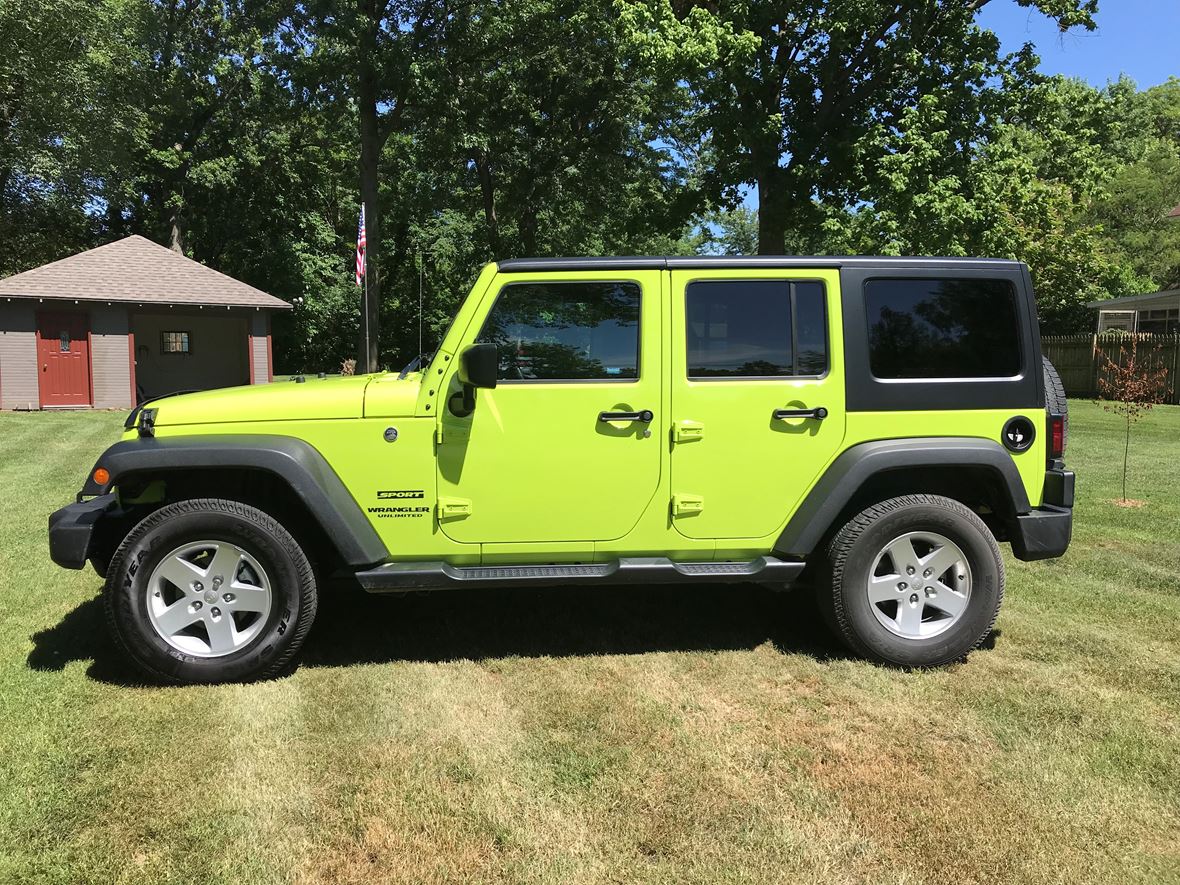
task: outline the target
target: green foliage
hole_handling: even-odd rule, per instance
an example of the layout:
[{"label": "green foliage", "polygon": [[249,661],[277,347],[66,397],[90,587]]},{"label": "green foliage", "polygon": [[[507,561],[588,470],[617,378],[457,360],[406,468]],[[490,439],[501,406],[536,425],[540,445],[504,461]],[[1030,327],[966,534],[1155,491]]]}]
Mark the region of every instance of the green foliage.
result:
[{"label": "green foliage", "polygon": [[1122,161],[1110,176],[1107,186],[1095,199],[1087,218],[1101,226],[1106,237],[1137,275],[1161,289],[1180,287],[1180,219],[1167,217],[1167,213],[1180,202],[1180,78],[1171,78],[1167,83],[1138,94],[1132,93],[1125,97],[1126,115],[1135,125],[1126,132]]},{"label": "green foliage", "polygon": [[[371,187],[371,284],[380,290],[381,363],[397,368],[417,352],[419,289],[423,297],[423,348],[432,348],[483,262],[518,255],[637,253],[909,253],[1006,256],[1029,262],[1038,288],[1044,332],[1089,328],[1087,301],[1180,284],[1180,222],[1163,217],[1180,199],[1180,79],[1140,93],[1127,79],[1102,89],[1038,74],[1032,47],[1003,57],[996,36],[975,24],[976,4],[735,0],[708,4],[674,0],[529,0],[441,5],[434,0],[280,0],[209,3],[192,0],[6,0],[0,4],[0,274],[13,273],[130,233],[145,234],[297,305],[276,330],[277,364],[287,371],[335,370],[356,348],[360,294],[351,277],[360,184]],[[1094,26],[1094,0],[1016,0],[1054,18],[1062,28]],[[742,205],[749,188],[758,190],[759,210]]]}]

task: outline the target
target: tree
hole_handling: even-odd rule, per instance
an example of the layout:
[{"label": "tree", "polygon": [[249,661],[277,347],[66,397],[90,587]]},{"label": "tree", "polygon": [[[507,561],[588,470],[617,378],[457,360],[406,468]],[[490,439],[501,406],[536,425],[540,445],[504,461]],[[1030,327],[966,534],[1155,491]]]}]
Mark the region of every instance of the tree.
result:
[{"label": "tree", "polygon": [[102,150],[111,122],[103,89],[117,67],[123,5],[116,2],[89,3],[84,0],[6,0],[0,4],[0,277],[61,257],[91,244],[100,225],[86,209],[95,181],[94,155]]},{"label": "tree", "polygon": [[385,208],[381,193],[383,151],[392,137],[412,131],[415,119],[424,119],[431,111],[421,105],[421,69],[437,57],[437,41],[450,10],[446,0],[310,0],[296,4],[284,21],[282,46],[295,87],[322,101],[350,106],[355,113],[360,198],[366,208],[367,264],[367,293],[361,315],[360,371],[377,371],[379,361],[378,347],[382,287]]},{"label": "tree", "polygon": [[382,325],[390,331],[381,344],[392,365],[408,360],[417,344],[418,257],[422,258],[427,348],[436,341],[481,264],[499,258],[528,255],[691,252],[681,238],[696,204],[686,170],[662,137],[682,112],[686,96],[682,86],[653,72],[634,54],[624,26],[612,12],[611,0],[523,0],[509,4],[478,0],[452,7],[439,32],[436,55],[419,66],[419,105],[428,111],[410,117],[411,132],[390,139],[383,161],[399,171],[387,187],[396,188],[399,226],[390,232],[391,261],[386,264],[387,293],[382,302]]},{"label": "tree", "polygon": [[509,4],[477,2],[459,8],[447,24],[443,61],[447,71],[435,81],[435,106],[441,108],[438,151],[465,172],[464,185],[475,198],[472,208],[481,213],[488,256],[561,254],[574,250],[599,252],[637,246],[650,239],[681,231],[693,207],[679,198],[686,182],[668,147],[659,141],[663,128],[686,98],[680,85],[657,78],[631,52],[626,29],[613,14],[610,0],[523,0]]},{"label": "tree", "polygon": [[1168,381],[1168,369],[1160,364],[1158,344],[1148,357],[1138,355],[1138,336],[1131,336],[1130,350],[1121,346],[1118,362],[1113,360],[1103,352],[1099,352],[1102,361],[1098,381],[1100,396],[1099,402],[1104,410],[1120,415],[1125,421],[1125,439],[1122,478],[1122,503],[1127,504],[1127,482],[1129,447],[1132,426],[1155,405],[1163,401]]},{"label": "tree", "polygon": [[[1004,86],[1005,94],[990,101],[987,115],[974,122],[975,136],[962,148],[956,136],[958,107],[946,105],[940,95],[924,96],[890,126],[876,126],[858,148],[865,158],[856,169],[863,204],[850,215],[842,233],[833,233],[830,245],[852,253],[982,255],[1023,260],[1033,269],[1043,333],[1060,334],[1088,330],[1094,319],[1084,304],[1097,299],[1143,291],[1149,284],[1106,240],[1101,226],[1086,215],[1094,199],[1103,194],[1117,164],[1125,108],[1120,96],[1074,81],[1023,70]],[[832,218],[828,228],[840,231],[839,218]]]},{"label": "tree", "polygon": [[[880,127],[893,128],[923,96],[937,96],[947,113],[950,145],[967,146],[994,86],[1013,62],[1000,56],[998,38],[975,24],[975,15],[989,1],[915,0],[837,4],[816,0],[687,3],[676,0],[637,0],[626,4],[625,14],[648,34],[643,44],[656,56],[679,58],[701,108],[699,137],[711,141],[718,162],[710,177],[717,192],[731,196],[743,182],[756,185],[759,203],[759,251],[765,255],[784,252],[790,228],[817,228],[824,220],[824,205],[842,208],[860,202],[852,167],[870,161],[861,141]],[[1093,29],[1097,0],[1018,0],[1054,18],[1063,30],[1076,26]]]},{"label": "tree", "polygon": [[1122,116],[1126,121],[1119,151],[1123,163],[1114,171],[1104,192],[1096,199],[1088,216],[1090,222],[1100,226],[1109,243],[1150,287],[1161,289],[1180,287],[1180,220],[1167,217],[1168,211],[1180,203],[1180,78],[1172,78],[1166,83],[1137,94],[1128,80],[1124,85]]},{"label": "tree", "polygon": [[126,125],[108,135],[118,156],[100,186],[111,227],[146,233],[167,242],[178,253],[190,252],[187,237],[194,205],[204,193],[234,179],[243,156],[251,153],[252,143],[243,131],[259,118],[263,37],[272,23],[246,0],[233,0],[214,4],[191,0],[129,0],[129,24],[120,42],[127,61],[122,80],[112,91],[110,103],[127,105],[133,112]]}]

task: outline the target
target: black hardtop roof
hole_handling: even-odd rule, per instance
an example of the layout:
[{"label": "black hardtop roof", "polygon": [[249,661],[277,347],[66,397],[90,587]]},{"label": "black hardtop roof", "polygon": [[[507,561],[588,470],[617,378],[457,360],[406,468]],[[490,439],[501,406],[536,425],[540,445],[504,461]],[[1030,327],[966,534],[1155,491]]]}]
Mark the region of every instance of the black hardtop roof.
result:
[{"label": "black hardtop roof", "polygon": [[617,256],[604,257],[518,258],[497,261],[497,267],[501,272],[562,271],[657,270],[746,268],[815,268],[836,269],[844,267],[873,268],[989,268],[1009,270],[1024,267],[1021,262],[1008,259],[948,257],[838,256]]}]

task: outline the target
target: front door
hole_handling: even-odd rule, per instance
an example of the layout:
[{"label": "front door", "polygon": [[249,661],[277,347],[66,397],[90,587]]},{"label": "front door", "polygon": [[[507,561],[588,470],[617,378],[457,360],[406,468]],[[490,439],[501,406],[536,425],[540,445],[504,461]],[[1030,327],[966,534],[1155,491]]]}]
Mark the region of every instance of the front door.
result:
[{"label": "front door", "polygon": [[69,406],[87,406],[91,404],[90,365],[88,343],[89,324],[86,314],[70,312],[37,312],[37,348],[40,403],[42,407]]},{"label": "front door", "polygon": [[470,416],[455,415],[455,408],[443,402],[437,451],[440,530],[454,540],[467,543],[591,542],[618,539],[630,531],[652,499],[659,481],[662,437],[667,417],[661,414],[661,272],[554,274],[552,278],[505,275],[493,283],[464,343],[495,343],[500,357],[497,388],[479,390]]},{"label": "front door", "polygon": [[837,271],[717,271],[673,271],[671,299],[672,520],[677,531],[690,538],[762,538],[777,530],[840,447],[845,425],[839,278]]}]

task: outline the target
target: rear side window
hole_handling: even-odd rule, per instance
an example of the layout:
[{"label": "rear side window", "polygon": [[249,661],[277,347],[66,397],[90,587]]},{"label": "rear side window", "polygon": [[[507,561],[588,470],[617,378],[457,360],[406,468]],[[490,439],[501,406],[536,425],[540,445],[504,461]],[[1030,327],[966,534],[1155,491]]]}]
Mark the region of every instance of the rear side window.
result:
[{"label": "rear side window", "polygon": [[511,283],[502,289],[477,341],[496,345],[500,354],[499,379],[507,381],[576,380],[625,380],[638,378],[639,350],[640,286],[631,282]]},{"label": "rear side window", "polygon": [[823,284],[816,282],[795,282],[779,280],[694,281],[686,287],[687,370],[689,378],[748,377],[822,375],[827,369],[826,315]]},{"label": "rear side window", "polygon": [[871,370],[875,377],[886,379],[978,378],[1010,377],[1019,374],[1021,367],[1021,348],[1014,287],[1008,281],[989,279],[924,279],[878,279],[865,282]]}]

